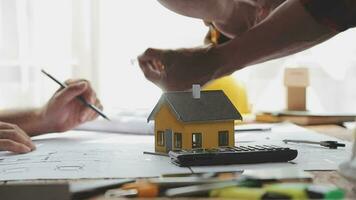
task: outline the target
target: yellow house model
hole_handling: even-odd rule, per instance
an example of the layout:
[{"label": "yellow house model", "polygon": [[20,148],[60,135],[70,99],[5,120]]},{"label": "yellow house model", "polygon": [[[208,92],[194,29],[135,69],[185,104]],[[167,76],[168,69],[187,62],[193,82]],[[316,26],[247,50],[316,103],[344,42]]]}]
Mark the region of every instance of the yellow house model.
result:
[{"label": "yellow house model", "polygon": [[163,94],[155,107],[149,116],[148,121],[155,120],[155,152],[167,153],[171,150],[188,149],[200,149],[198,148],[208,149],[222,147],[233,147],[235,143],[234,134],[234,120],[242,120],[242,116],[222,90],[211,91],[200,91],[200,86],[193,85],[193,92],[168,92]]}]

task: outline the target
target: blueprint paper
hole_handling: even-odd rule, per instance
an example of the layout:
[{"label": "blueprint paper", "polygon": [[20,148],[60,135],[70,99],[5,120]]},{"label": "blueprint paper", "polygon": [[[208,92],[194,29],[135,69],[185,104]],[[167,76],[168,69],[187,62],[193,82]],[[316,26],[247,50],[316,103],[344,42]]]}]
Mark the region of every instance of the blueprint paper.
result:
[{"label": "blueprint paper", "polygon": [[[154,151],[154,137],[150,135],[113,134],[92,132],[72,131],[61,134],[53,134],[33,138],[38,150],[27,154],[18,155],[5,152],[0,152],[0,181],[11,180],[52,179],[108,178],[127,178],[160,176],[161,174],[180,173],[202,172],[225,171],[237,171],[245,169],[259,169],[296,167],[303,170],[337,170],[340,163],[349,160],[351,153],[351,145],[349,142],[341,141],[335,138],[319,134],[292,124],[286,123],[280,124],[270,124],[272,131],[268,132],[237,132],[235,139],[237,145],[271,144],[293,148],[298,150],[298,157],[291,163],[273,163],[249,165],[234,165],[199,167],[185,168],[178,167],[170,163],[170,159],[167,157],[148,155],[144,155],[143,151]],[[281,141],[285,139],[299,139],[319,141],[326,140],[334,140],[345,143],[347,148],[329,149],[315,145],[301,144],[290,144],[286,145]]]},{"label": "blueprint paper", "polygon": [[96,131],[102,132],[125,133],[145,135],[153,135],[154,130],[154,126],[153,122],[148,123],[147,118],[150,113],[150,110],[143,109],[127,110],[114,110],[114,114],[110,114],[110,121],[100,118],[94,121],[88,122],[76,128],[77,130]]},{"label": "blueprint paper", "polygon": [[99,119],[94,121],[88,122],[76,128],[76,130],[93,131],[104,132],[121,133],[125,133],[143,135],[153,135],[154,129],[154,125],[152,122],[148,123],[146,118],[123,117],[122,117],[118,118],[109,118],[112,120],[108,121],[104,119]]},{"label": "blueprint paper", "polygon": [[147,177],[154,177],[169,173],[190,173],[191,171],[187,168],[181,168],[171,164],[168,157],[148,155],[144,155],[142,151],[153,151],[153,136],[144,136],[100,133],[90,132],[71,131],[63,134],[53,134],[45,136],[36,137],[34,141],[37,147],[36,151],[26,154],[22,154],[18,155],[7,152],[0,152],[0,181],[11,180],[48,179],[69,179],[92,178],[124,178]]},{"label": "blueprint paper", "polygon": [[[289,163],[272,163],[249,165],[227,165],[221,166],[199,167],[193,167],[191,168],[194,173],[213,171],[235,171],[247,169],[257,169],[291,167],[296,167],[302,170],[337,170],[340,164],[350,159],[352,146],[350,142],[340,140],[336,138],[320,134],[315,132],[290,123],[280,123],[276,124],[261,124],[256,127],[271,127],[273,131],[261,132],[237,132],[235,135],[236,145],[261,145],[268,144],[287,147],[299,150],[298,151],[298,157]],[[316,145],[304,144],[295,144],[291,143],[285,144],[281,141],[286,139],[320,141],[333,140],[341,142],[346,144],[346,148],[330,149]],[[246,125],[240,125],[242,129]],[[249,125],[245,127],[254,128]]]}]

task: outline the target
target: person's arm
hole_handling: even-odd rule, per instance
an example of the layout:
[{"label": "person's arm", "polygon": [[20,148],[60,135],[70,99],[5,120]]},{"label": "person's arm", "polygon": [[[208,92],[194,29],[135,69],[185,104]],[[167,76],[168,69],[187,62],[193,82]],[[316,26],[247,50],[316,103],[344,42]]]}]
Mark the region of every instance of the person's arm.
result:
[{"label": "person's arm", "polygon": [[279,7],[264,20],[256,26],[241,36],[234,39],[228,43],[213,48],[214,54],[218,54],[220,66],[222,66],[215,75],[220,76],[231,73],[237,70],[245,67],[251,65],[293,54],[302,51],[318,44],[334,36],[338,33],[330,28],[317,22],[305,9],[299,0],[288,0]]},{"label": "person's arm", "polygon": [[34,150],[35,146],[31,141],[30,137],[46,133],[57,132],[61,132],[72,129],[82,123],[95,119],[98,115],[93,111],[77,99],[78,96],[85,98],[87,102],[92,104],[102,110],[102,105],[88,82],[84,80],[70,80],[65,83],[69,86],[67,88],[58,90],[47,103],[45,106],[37,109],[31,109],[20,111],[12,110],[0,112],[0,150],[5,150],[20,153],[25,153]]},{"label": "person's arm", "polygon": [[55,132],[62,132],[73,128],[84,122],[92,120],[98,116],[94,111],[87,107],[75,97],[82,96],[90,103],[102,109],[102,106],[97,98],[95,93],[88,82],[84,80],[71,80],[66,82],[68,87],[60,90],[55,93],[45,106],[36,109],[20,110],[12,110],[0,112],[0,121],[15,124],[25,131],[30,136],[40,135],[41,134]]},{"label": "person's arm", "polygon": [[217,46],[172,50],[149,49],[139,57],[140,66],[146,78],[153,82],[165,90],[185,90],[190,88],[192,84],[199,84],[203,85],[212,80],[232,73],[235,71],[251,65],[293,54],[304,50],[322,42],[332,37],[338,33],[330,28],[317,22],[305,9],[299,0],[288,0],[277,8],[265,19],[248,31],[226,43]]},{"label": "person's arm", "polygon": [[34,133],[42,133],[46,131],[42,130],[42,126],[41,124],[43,120],[42,117],[41,113],[41,109],[37,109],[16,110],[5,110],[0,112],[0,120],[1,122],[5,122],[9,124],[15,124],[20,128],[26,132],[29,136],[32,136],[36,134]]}]

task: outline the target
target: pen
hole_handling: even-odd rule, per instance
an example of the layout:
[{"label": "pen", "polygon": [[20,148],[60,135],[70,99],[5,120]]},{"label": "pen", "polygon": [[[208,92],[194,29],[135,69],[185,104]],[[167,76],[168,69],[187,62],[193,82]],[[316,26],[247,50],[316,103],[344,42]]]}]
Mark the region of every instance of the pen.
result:
[{"label": "pen", "polygon": [[272,130],[272,128],[239,128],[235,129],[235,132],[268,132]]},{"label": "pen", "polygon": [[337,149],[339,147],[344,147],[347,146],[343,143],[340,143],[336,141],[322,141],[318,142],[305,140],[286,140],[288,139],[282,141],[287,144],[288,143],[297,143],[312,144],[316,144],[322,146],[327,147],[331,149]]},{"label": "pen", "polygon": [[[76,98],[80,101],[86,106],[90,108],[98,114],[107,120],[110,121],[110,119],[99,109],[94,105],[87,102],[82,96],[79,96]],[[46,72],[45,70],[41,69],[41,72],[57,83],[63,88],[67,88],[68,86],[64,83],[62,83],[55,78],[51,75]]]}]

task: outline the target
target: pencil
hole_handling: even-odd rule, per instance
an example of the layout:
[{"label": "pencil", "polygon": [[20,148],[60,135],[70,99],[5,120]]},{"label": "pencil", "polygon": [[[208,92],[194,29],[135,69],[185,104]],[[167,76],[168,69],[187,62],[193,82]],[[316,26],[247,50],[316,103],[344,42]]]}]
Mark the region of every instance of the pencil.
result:
[{"label": "pencil", "polygon": [[[109,121],[111,120],[99,109],[94,105],[87,102],[82,96],[78,96],[77,99],[80,101],[86,106],[90,108],[105,119]],[[41,72],[54,81],[58,84],[63,88],[67,88],[68,86],[64,83],[61,82],[45,71],[46,70],[41,69]]]}]

